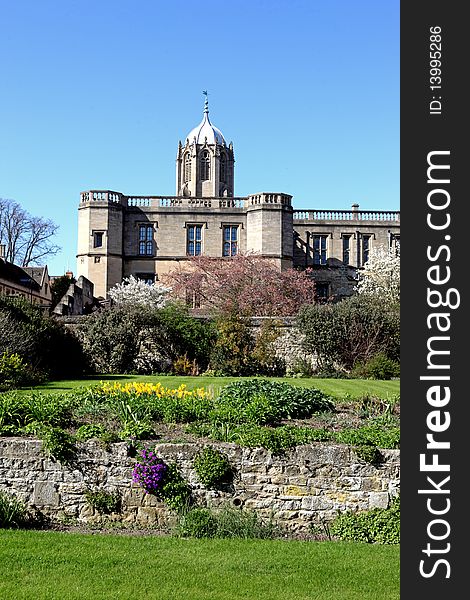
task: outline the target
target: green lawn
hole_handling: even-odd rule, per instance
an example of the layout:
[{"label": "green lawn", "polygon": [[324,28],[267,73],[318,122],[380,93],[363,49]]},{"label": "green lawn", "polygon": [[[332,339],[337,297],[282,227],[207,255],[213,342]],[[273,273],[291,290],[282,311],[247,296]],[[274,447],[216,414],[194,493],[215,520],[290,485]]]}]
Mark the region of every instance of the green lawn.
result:
[{"label": "green lawn", "polygon": [[68,533],[0,530],[0,598],[12,600],[108,600],[131,599],[158,600],[399,600],[399,547],[348,543],[251,540],[200,540],[165,537],[140,537],[112,535],[83,535]]},{"label": "green lawn", "polygon": [[[174,388],[184,383],[190,389],[197,387],[209,387],[218,388],[230,382],[244,379],[239,377],[191,377],[148,375],[102,375],[79,380],[73,380],[51,381],[34,389],[53,392],[62,391],[69,391],[81,387],[94,385],[102,381],[111,381],[115,380],[120,382],[135,381],[161,382],[164,386]],[[383,398],[392,398],[400,393],[400,384],[398,380],[389,381],[369,380],[302,378],[271,378],[280,381],[285,381],[291,384],[306,387],[315,387],[337,398],[341,399],[349,395],[352,399],[368,394]]]}]

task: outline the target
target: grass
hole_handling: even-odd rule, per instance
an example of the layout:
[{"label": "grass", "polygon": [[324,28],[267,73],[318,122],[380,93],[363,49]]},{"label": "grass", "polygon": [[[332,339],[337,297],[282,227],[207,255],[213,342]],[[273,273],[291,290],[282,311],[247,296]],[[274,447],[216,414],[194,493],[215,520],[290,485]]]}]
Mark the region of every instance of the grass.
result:
[{"label": "grass", "polygon": [[[190,390],[196,387],[213,388],[219,388],[231,382],[243,379],[239,377],[205,377],[145,375],[101,375],[78,380],[61,380],[48,382],[34,388],[46,392],[53,392],[70,391],[79,388],[95,385],[101,381],[118,381],[122,382],[135,381],[161,382],[165,387],[175,388],[184,383]],[[347,379],[297,378],[270,378],[277,381],[282,381],[303,387],[315,387],[336,398],[341,399],[348,397],[352,399],[361,397],[367,394],[385,399],[398,395],[400,391],[400,382],[396,380],[387,381],[373,380]]]},{"label": "grass", "polygon": [[399,547],[349,543],[251,540],[200,540],[157,537],[75,534],[54,532],[2,530],[0,534],[0,597],[15,600],[55,600],[122,599],[139,598],[145,600],[320,600],[399,600]]}]

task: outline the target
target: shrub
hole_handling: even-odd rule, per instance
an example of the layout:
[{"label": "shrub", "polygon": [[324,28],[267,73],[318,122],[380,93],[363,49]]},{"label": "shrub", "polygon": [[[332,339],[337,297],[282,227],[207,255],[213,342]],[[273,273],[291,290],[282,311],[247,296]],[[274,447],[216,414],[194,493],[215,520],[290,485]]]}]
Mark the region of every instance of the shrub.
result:
[{"label": "shrub", "polygon": [[80,333],[82,339],[84,351],[93,370],[99,373],[128,373],[134,371],[134,362],[138,355],[140,348],[141,332],[144,326],[151,325],[152,316],[151,312],[146,310],[142,307],[114,306],[96,312],[88,316]]},{"label": "shrub", "polygon": [[22,299],[11,299],[0,296],[0,355],[5,352],[18,354],[24,362],[28,364],[35,378],[38,374],[41,378],[46,375],[56,378],[78,376],[82,375],[86,366],[82,349],[79,340],[55,318],[44,314],[40,308]]},{"label": "shrub", "polygon": [[217,333],[217,338],[211,352],[210,359],[210,367],[216,376],[248,376],[252,375],[283,376],[286,370],[285,361],[275,355],[275,342],[279,336],[277,324],[270,319],[263,322],[256,338],[253,334],[247,320],[235,314],[221,315],[216,321]]},{"label": "shrub", "polygon": [[170,463],[164,477],[163,484],[160,492],[158,492],[157,497],[165,502],[168,507],[178,513],[183,514],[189,510],[193,502],[193,499],[191,489],[188,484],[184,479],[175,463]]},{"label": "shrub", "polygon": [[75,455],[76,448],[74,442],[74,437],[60,427],[51,427],[39,426],[36,431],[41,439],[42,441],[42,449],[53,461],[57,461],[65,464],[71,462],[71,461]]},{"label": "shrub", "polygon": [[230,315],[227,317],[221,317],[216,321],[217,331],[217,338],[210,355],[210,367],[217,376],[248,376],[256,373],[256,368],[253,362],[252,353],[255,346],[255,341],[245,320],[235,315]]},{"label": "shrub", "polygon": [[355,446],[368,445],[376,446],[378,448],[387,448],[394,449],[399,448],[400,440],[400,431],[399,427],[392,426],[386,427],[384,423],[380,422],[374,422],[357,429],[345,429],[335,433],[335,438],[340,442]]},{"label": "shrub", "polygon": [[155,436],[155,431],[153,427],[146,421],[136,421],[130,420],[125,422],[122,428],[119,432],[118,435],[121,440],[139,440],[150,439]]},{"label": "shrub", "polygon": [[392,500],[390,507],[386,509],[382,509],[376,508],[369,511],[361,512],[348,512],[340,515],[330,523],[330,531],[332,535],[344,541],[386,544],[400,544],[400,499],[397,497]]},{"label": "shrub", "polygon": [[121,512],[121,496],[118,491],[110,492],[103,490],[93,490],[87,489],[85,492],[86,503],[101,515]]},{"label": "shrub", "polygon": [[352,377],[368,379],[388,380],[400,376],[400,365],[398,361],[390,359],[383,353],[378,353],[368,360],[365,364],[357,363],[354,367],[351,373]]},{"label": "shrub", "polygon": [[238,381],[224,386],[215,402],[215,409],[212,415],[212,420],[230,421],[236,423],[274,424],[281,419],[302,418],[308,417],[317,412],[334,410],[334,404],[331,398],[318,389],[297,387],[284,382],[277,382],[264,379],[254,379],[243,381]]},{"label": "shrub", "polygon": [[109,451],[111,443],[119,441],[121,439],[117,433],[110,431],[102,424],[86,424],[79,427],[76,432],[75,436],[78,441],[88,441],[86,440],[94,439],[98,441],[104,449]]},{"label": "shrub", "polygon": [[183,514],[177,528],[177,534],[183,537],[204,538],[212,538],[216,536],[217,532],[217,521],[216,517],[212,511],[206,508],[194,508]]},{"label": "shrub", "polygon": [[229,481],[233,475],[231,466],[226,456],[218,450],[209,446],[200,451],[196,456],[194,462],[194,468],[197,474],[199,480],[206,488],[217,488]]},{"label": "shrub", "polygon": [[304,346],[307,351],[317,353],[320,366],[336,363],[349,371],[358,362],[366,362],[375,354],[382,353],[390,359],[399,361],[400,322],[398,306],[385,304],[376,299],[367,297],[355,296],[344,300],[336,304],[323,304],[304,306],[300,311],[296,321],[297,326],[304,336]]},{"label": "shrub", "polygon": [[24,503],[16,497],[4,491],[0,491],[0,528],[24,527],[29,521],[27,509]]},{"label": "shrub", "polygon": [[16,353],[3,352],[0,356],[0,389],[7,389],[19,387],[28,381],[28,379],[25,374],[27,367],[22,358]]},{"label": "shrub", "polygon": [[171,302],[155,313],[152,327],[148,329],[149,341],[156,352],[175,366],[175,361],[185,356],[192,369],[195,363],[199,371],[203,371],[208,367],[209,358],[216,336],[216,330],[213,320],[192,317],[187,307],[179,302]]},{"label": "shrub", "polygon": [[209,437],[215,441],[230,442],[249,447],[262,447],[270,451],[274,454],[281,454],[286,450],[304,444],[335,439],[334,433],[326,430],[307,427],[284,426],[274,427],[267,427],[250,424],[236,425],[215,422],[217,423],[198,423],[188,426],[188,431],[197,435]]},{"label": "shrub", "polygon": [[359,458],[371,464],[376,464],[380,463],[383,457],[379,449],[375,445],[371,443],[372,444],[362,444],[354,447],[354,451]]},{"label": "shrub", "polygon": [[270,451],[274,454],[281,454],[287,450],[295,447],[301,445],[319,441],[326,441],[334,438],[332,433],[324,429],[316,429],[304,427],[284,426],[273,428],[269,427],[249,426],[241,426],[237,431],[232,434],[240,445],[251,447],[262,447]]},{"label": "shrub", "polygon": [[198,376],[198,366],[196,360],[190,361],[186,355],[178,357],[174,362],[173,361],[172,370],[175,375],[192,376]]},{"label": "shrub", "polygon": [[77,440],[82,441],[86,441],[92,439],[100,439],[106,432],[105,426],[98,424],[86,424],[79,427],[75,435]]}]

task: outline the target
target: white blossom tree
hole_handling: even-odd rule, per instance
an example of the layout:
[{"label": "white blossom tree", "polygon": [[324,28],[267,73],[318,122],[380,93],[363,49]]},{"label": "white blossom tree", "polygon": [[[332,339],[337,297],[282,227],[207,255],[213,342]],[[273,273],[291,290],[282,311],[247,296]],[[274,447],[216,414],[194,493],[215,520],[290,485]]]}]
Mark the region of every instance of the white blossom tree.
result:
[{"label": "white blossom tree", "polygon": [[368,261],[365,264],[363,269],[358,272],[359,281],[355,289],[358,294],[370,296],[394,303],[400,301],[400,256],[391,251],[380,248],[371,250]]},{"label": "white blossom tree", "polygon": [[109,296],[116,304],[130,306],[145,306],[155,308],[160,308],[164,306],[171,288],[157,282],[149,284],[142,280],[136,278],[132,276],[123,279],[122,283],[116,285],[109,290]]}]

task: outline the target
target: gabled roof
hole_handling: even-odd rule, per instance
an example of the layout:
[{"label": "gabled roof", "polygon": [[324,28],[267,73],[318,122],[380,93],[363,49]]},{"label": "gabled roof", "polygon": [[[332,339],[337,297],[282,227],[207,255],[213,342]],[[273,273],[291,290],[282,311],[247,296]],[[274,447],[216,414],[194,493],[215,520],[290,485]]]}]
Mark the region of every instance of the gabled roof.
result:
[{"label": "gabled roof", "polygon": [[33,279],[42,287],[48,274],[47,266],[35,266],[33,267],[23,267],[22,269]]},{"label": "gabled roof", "polygon": [[[42,280],[40,276],[39,281],[29,273],[28,273],[26,269],[47,269],[47,267],[31,268],[22,268],[12,263],[10,263],[0,258],[0,278],[12,283],[22,286],[30,290],[40,291],[42,286]],[[36,275],[39,276],[38,272]]]}]

